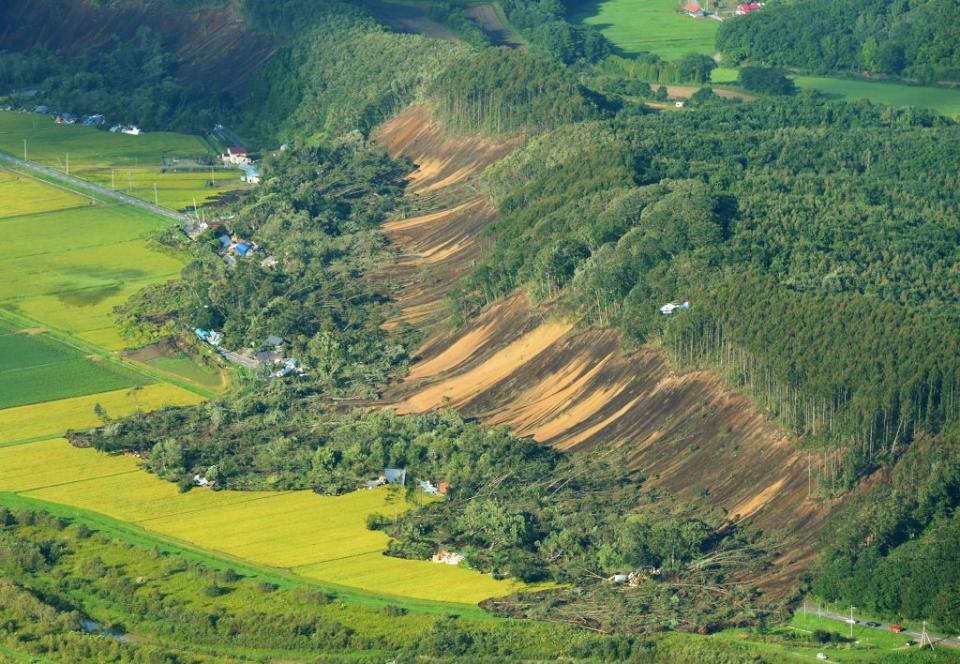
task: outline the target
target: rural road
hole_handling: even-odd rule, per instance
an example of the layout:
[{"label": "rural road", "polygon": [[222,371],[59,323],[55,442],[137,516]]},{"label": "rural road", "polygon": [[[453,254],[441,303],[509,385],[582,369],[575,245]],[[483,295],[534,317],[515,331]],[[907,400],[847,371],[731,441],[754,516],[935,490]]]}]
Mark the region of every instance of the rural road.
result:
[{"label": "rural road", "polygon": [[7,163],[56,180],[65,181],[91,194],[95,194],[146,210],[171,219],[183,224],[185,231],[192,227],[195,222],[191,216],[165,208],[161,207],[124,193],[115,191],[79,178],[68,175],[60,171],[12,156],[0,151],[0,164]]},{"label": "rural road", "polygon": [[258,360],[244,356],[234,352],[218,348],[218,352],[226,359],[229,361],[254,370],[258,368],[260,364]]},{"label": "rural road", "polygon": [[[928,630],[927,635],[935,646],[944,646],[960,649],[960,637],[949,637],[936,634]],[[850,616],[837,613],[825,609],[804,604],[804,609],[807,614],[818,615],[840,621],[848,621]],[[855,626],[855,629],[875,629],[885,631],[890,631],[890,624],[879,622],[877,627],[870,627],[866,625],[867,621],[857,618],[858,622]],[[908,636],[919,642],[922,633],[916,631],[907,629],[899,633]]]}]

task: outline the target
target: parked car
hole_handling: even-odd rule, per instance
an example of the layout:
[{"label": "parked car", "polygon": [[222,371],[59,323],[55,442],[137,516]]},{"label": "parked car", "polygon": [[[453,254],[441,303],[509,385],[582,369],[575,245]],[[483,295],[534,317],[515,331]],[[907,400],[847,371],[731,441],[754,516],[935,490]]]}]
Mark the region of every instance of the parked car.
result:
[{"label": "parked car", "polygon": [[917,641],[912,639],[910,640],[908,640],[905,645],[909,647],[910,646],[916,645]]},{"label": "parked car", "polygon": [[845,622],[849,624],[858,624],[859,622],[857,619],[853,618],[845,618],[844,621]]},{"label": "parked car", "polygon": [[905,628],[898,624],[893,624],[890,626],[890,630],[897,633],[901,633],[901,632],[905,631]]},{"label": "parked car", "polygon": [[872,628],[876,628],[880,626],[880,624],[876,622],[872,621],[869,621],[865,623],[865,625]]}]

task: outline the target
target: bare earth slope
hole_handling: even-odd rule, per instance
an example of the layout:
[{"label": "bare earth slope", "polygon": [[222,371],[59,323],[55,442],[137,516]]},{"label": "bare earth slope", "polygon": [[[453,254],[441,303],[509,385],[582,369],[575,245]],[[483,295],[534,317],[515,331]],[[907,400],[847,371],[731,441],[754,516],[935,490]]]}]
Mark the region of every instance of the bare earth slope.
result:
[{"label": "bare earth slope", "polygon": [[834,505],[807,500],[807,462],[778,427],[766,420],[745,397],[732,390],[709,370],[675,374],[664,353],[651,347],[622,353],[616,333],[592,328],[584,329],[531,306],[522,293],[500,302],[456,331],[440,330],[446,308],[443,297],[456,279],[470,269],[481,251],[477,236],[495,219],[496,210],[469,181],[485,167],[512,151],[521,141],[501,142],[447,136],[423,108],[413,107],[383,127],[377,138],[395,155],[409,156],[420,167],[412,175],[408,198],[415,213],[386,225],[387,236],[400,248],[404,256],[388,276],[398,285],[399,320],[430,330],[407,379],[384,397],[400,413],[421,412],[448,405],[490,424],[507,424],[518,434],[564,449],[583,449],[602,444],[626,445],[633,462],[651,478],[651,482],[691,499],[704,499],[725,509],[732,519],[746,519],[767,532],[784,534],[783,556],[760,581],[767,589],[785,591],[812,557],[817,536]]}]

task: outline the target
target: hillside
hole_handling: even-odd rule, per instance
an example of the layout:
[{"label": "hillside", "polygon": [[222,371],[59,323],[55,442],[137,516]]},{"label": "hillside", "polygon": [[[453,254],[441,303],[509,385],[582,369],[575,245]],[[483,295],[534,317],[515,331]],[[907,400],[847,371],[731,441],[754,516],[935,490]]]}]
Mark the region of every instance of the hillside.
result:
[{"label": "hillside", "polygon": [[[491,3],[313,0],[55,0],[37,4],[16,0],[0,10],[0,88],[33,90],[11,97],[5,146],[45,139],[31,154],[56,168],[69,151],[79,176],[114,186],[120,161],[106,161],[100,138],[123,142],[128,190],[135,170],[165,169],[174,145],[202,144],[159,130],[177,128],[203,134],[222,123],[254,145],[260,180],[217,201],[212,169],[170,200],[209,198],[208,228],[190,239],[173,229],[136,237],[144,252],[100,254],[84,242],[108,233],[101,208],[43,183],[8,182],[30,201],[0,200],[0,218],[29,235],[20,207],[64,225],[83,215],[76,248],[47,254],[77,257],[78,271],[44,272],[31,254],[7,260],[10,328],[3,342],[31,356],[3,371],[45,371],[46,356],[89,373],[91,385],[59,390],[61,419],[47,422],[30,389],[0,413],[18,433],[4,444],[0,513],[0,580],[20,598],[14,613],[0,609],[0,649],[40,651],[22,615],[56,617],[45,643],[62,658],[96,659],[103,650],[75,631],[85,615],[115,634],[147,635],[112,659],[137,661],[183,637],[185,650],[244,659],[299,660],[314,642],[331,661],[555,659],[594,661],[795,661],[829,648],[831,660],[894,662],[906,634],[881,644],[786,623],[802,596],[851,605],[887,622],[928,621],[945,634],[960,627],[960,578],[949,562],[960,555],[960,214],[960,125],[933,112],[799,94],[774,64],[803,67],[785,47],[782,61],[755,52],[799,4],[764,7],[764,27],[754,15],[723,21],[747,93],[708,87],[717,63],[707,56],[614,55],[598,29],[568,23],[565,13],[586,3],[524,0]],[[144,380],[94,381],[97,361],[135,362],[159,352],[230,374],[221,393],[137,405]],[[828,40],[835,26],[814,26],[820,48],[880,36],[902,40],[905,76],[947,71],[948,52],[909,51],[923,9],[885,10],[858,16],[854,41]],[[144,124],[146,138],[64,125],[30,110],[38,103]],[[281,589],[306,594],[302,612],[246,604]],[[91,357],[47,346],[32,325],[49,323]],[[105,266],[139,257],[157,262],[156,279],[135,265],[103,286]],[[123,548],[129,541],[158,551],[134,570]],[[68,281],[97,283],[97,292],[61,293]],[[811,57],[832,71],[849,66],[820,53]],[[258,619],[284,627],[264,637],[253,628]],[[88,545],[81,524],[107,533]],[[183,569],[159,551],[196,561]],[[90,142],[80,156],[76,130]],[[29,516],[41,507],[59,518]],[[14,26],[37,26],[26,38]]]},{"label": "hillside", "polygon": [[401,311],[391,324],[407,323],[434,331],[417,351],[405,382],[387,391],[386,401],[401,414],[451,407],[491,425],[508,424],[515,433],[570,452],[613,444],[625,448],[630,464],[655,478],[652,486],[661,486],[692,500],[702,497],[726,510],[732,520],[748,519],[766,531],[788,533],[782,547],[789,550],[766,575],[762,585],[787,590],[815,553],[817,537],[836,503],[807,501],[807,462],[780,429],[766,420],[746,398],[733,392],[709,371],[676,372],[663,352],[652,347],[624,353],[616,333],[569,323],[558,312],[531,305],[521,293],[491,307],[465,325],[445,332],[446,294],[479,256],[483,233],[496,216],[495,208],[469,184],[480,172],[519,145],[518,141],[497,143],[448,135],[423,108],[413,107],[386,124],[375,137],[395,155],[410,158],[418,167],[409,178],[408,205],[419,210],[418,216],[387,222],[383,231],[402,251],[394,277],[407,278],[397,298]]}]

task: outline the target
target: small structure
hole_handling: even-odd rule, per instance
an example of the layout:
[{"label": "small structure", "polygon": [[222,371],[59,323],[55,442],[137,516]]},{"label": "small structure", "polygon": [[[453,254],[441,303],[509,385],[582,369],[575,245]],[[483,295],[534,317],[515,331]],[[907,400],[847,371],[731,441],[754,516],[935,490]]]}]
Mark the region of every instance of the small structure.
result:
[{"label": "small structure", "polygon": [[49,107],[45,105],[39,105],[33,108],[33,112],[39,114],[48,114],[51,112]]},{"label": "small structure", "polygon": [[448,482],[444,481],[440,481],[438,484],[438,490],[441,495],[447,495],[450,486]]},{"label": "small structure", "polygon": [[704,16],[704,11],[702,7],[696,3],[692,2],[685,5],[684,10],[687,14],[687,15],[695,18],[699,18]]},{"label": "small structure", "polygon": [[134,125],[129,125],[131,126],[126,126],[121,129],[121,133],[133,136],[138,136],[142,134],[142,130],[138,127]]},{"label": "small structure", "polygon": [[433,485],[429,480],[418,480],[418,486],[423,493],[432,496],[439,496],[441,495],[440,491],[437,486]]},{"label": "small structure", "polygon": [[284,339],[278,336],[274,335],[269,335],[264,341],[264,345],[268,347],[278,348],[284,344]]},{"label": "small structure", "polygon": [[239,167],[245,172],[241,177],[241,182],[254,185],[259,184],[261,179],[260,171],[256,167],[251,164],[243,164]]},{"label": "small structure", "polygon": [[237,243],[235,247],[236,253],[240,256],[246,256],[252,249],[252,245],[242,241]]},{"label": "small structure", "polygon": [[744,3],[738,4],[736,11],[736,15],[745,15],[759,10],[763,8],[764,4],[759,2],[753,1],[755,2]]},{"label": "small structure", "polygon": [[222,341],[222,336],[220,333],[213,330],[206,330],[202,328],[195,328],[194,332],[199,339],[213,346],[219,346]]},{"label": "small structure", "polygon": [[385,468],[383,475],[387,483],[393,485],[405,486],[406,476],[406,469]]},{"label": "small structure", "polygon": [[432,562],[457,566],[466,559],[465,555],[461,553],[450,551],[441,550],[435,554],[431,559]]},{"label": "small structure", "polygon": [[85,116],[82,122],[84,126],[98,127],[106,124],[106,119],[104,115],[100,114],[91,115]]},{"label": "small structure", "polygon": [[252,160],[250,156],[249,151],[245,146],[239,145],[227,147],[227,152],[221,156],[222,161],[227,165],[241,166],[244,165],[251,164]]},{"label": "small structure", "polygon": [[224,249],[228,249],[232,244],[232,238],[227,234],[225,233],[218,236],[218,240]]},{"label": "small structure", "polygon": [[679,100],[675,102],[675,107],[678,108],[682,108],[685,106],[685,102],[681,100]]},{"label": "small structure", "polygon": [[626,583],[629,579],[628,574],[615,574],[608,578],[608,581],[615,584],[621,584]]},{"label": "small structure", "polygon": [[690,303],[686,301],[682,303],[677,303],[673,302],[666,304],[660,307],[660,312],[664,315],[670,315],[677,311],[681,311],[690,309]]},{"label": "small structure", "polygon": [[202,476],[198,474],[194,474],[193,481],[194,485],[202,487],[207,487],[212,485],[213,483]]},{"label": "small structure", "polygon": [[299,360],[291,358],[281,360],[283,361],[283,366],[269,375],[273,378],[282,378],[294,374],[302,376],[306,374],[306,369],[300,365]]},{"label": "small structure", "polygon": [[387,484],[387,480],[385,476],[382,475],[375,479],[368,480],[363,483],[363,487],[366,489],[371,490]]},{"label": "small structure", "polygon": [[262,364],[276,363],[280,362],[284,359],[281,354],[273,350],[262,351],[255,354],[256,360]]}]

